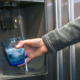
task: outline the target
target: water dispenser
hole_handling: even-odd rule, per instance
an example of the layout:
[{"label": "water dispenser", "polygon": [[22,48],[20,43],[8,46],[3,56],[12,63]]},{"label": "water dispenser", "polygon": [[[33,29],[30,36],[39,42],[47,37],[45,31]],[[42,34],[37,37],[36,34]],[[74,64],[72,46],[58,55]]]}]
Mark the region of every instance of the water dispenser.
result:
[{"label": "water dispenser", "polygon": [[39,57],[37,57],[32,60],[24,65],[20,67],[13,66],[9,64],[4,48],[3,41],[9,39],[19,37],[21,36],[23,39],[29,39],[36,38],[40,37],[45,34],[45,16],[44,1],[42,0],[41,1],[39,0],[38,1],[36,0],[31,1],[23,0],[2,0],[4,1],[0,1],[0,78],[6,78],[4,79],[11,78],[16,78],[32,76],[41,75],[45,75],[47,72],[47,59],[46,54],[43,55]]}]

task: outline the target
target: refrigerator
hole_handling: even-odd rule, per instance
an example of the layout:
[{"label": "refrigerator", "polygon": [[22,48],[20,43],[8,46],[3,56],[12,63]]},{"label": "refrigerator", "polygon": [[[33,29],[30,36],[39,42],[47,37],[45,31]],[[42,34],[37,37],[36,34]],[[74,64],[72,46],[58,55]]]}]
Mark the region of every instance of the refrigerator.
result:
[{"label": "refrigerator", "polygon": [[[0,5],[3,9],[8,5],[11,5],[7,3],[14,2],[13,4],[15,7],[17,3],[19,3],[17,9],[13,8],[13,6],[12,5],[13,12],[12,10],[12,14],[14,14],[14,20],[16,19],[21,22],[18,26],[18,23],[16,28],[16,23],[15,23],[14,28],[16,30],[11,30],[12,31],[1,29],[0,36],[1,38],[0,43],[1,41],[0,48],[0,52],[3,53],[2,41],[6,39],[20,36],[20,35],[24,37],[24,39],[29,39],[41,37],[47,33],[57,28],[59,28],[63,26],[69,22],[70,21],[76,18],[80,15],[80,8],[79,10],[80,4],[80,0],[6,0],[8,1],[3,0],[3,1],[1,0]],[[10,66],[3,65],[6,67],[2,67],[2,63],[1,63],[0,70],[0,76],[1,76],[0,80],[80,80],[80,76],[79,75],[80,71],[79,66],[80,66],[79,62],[80,52],[80,43],[76,43],[78,44],[68,46],[64,49],[52,54],[48,54],[43,56],[37,59],[39,60],[39,61],[34,63],[35,59],[30,62],[28,66],[36,64],[38,66],[36,67],[35,65],[35,69],[28,68],[29,72],[32,72],[29,74],[22,74],[17,73],[17,67],[16,69],[10,68],[8,67]],[[4,19],[4,16],[9,16],[10,18],[10,12],[5,10],[5,9],[3,11],[0,9],[1,10],[0,12],[1,13],[0,17],[2,16]],[[4,58],[0,58],[0,62],[4,62]],[[39,63],[43,65],[40,69],[36,69],[40,67],[39,65],[38,67]],[[24,68],[26,66],[23,66],[23,69],[26,71],[26,68]],[[11,73],[10,69],[11,70],[13,69],[13,71]],[[10,72],[10,75],[5,73],[7,73]],[[2,4],[3,4],[6,3],[3,7]],[[14,35],[14,31],[17,33],[15,34]],[[20,5],[22,6],[24,7],[20,7]],[[42,62],[40,62],[41,59],[42,61]],[[44,62],[44,64],[41,63],[43,62]],[[5,14],[6,12],[7,14],[7,15]],[[0,55],[3,56],[3,54]],[[1,37],[4,36],[6,37]],[[34,74],[31,73],[33,72]],[[14,75],[13,73],[14,71]],[[12,77],[11,74],[12,73]],[[2,11],[2,14],[1,12]]]}]

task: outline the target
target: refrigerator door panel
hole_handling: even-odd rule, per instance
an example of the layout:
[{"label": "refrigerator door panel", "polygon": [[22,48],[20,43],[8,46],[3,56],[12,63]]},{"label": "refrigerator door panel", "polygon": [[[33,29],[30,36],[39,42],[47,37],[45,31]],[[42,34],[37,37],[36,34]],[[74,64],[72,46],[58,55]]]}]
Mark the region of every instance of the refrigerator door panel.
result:
[{"label": "refrigerator door panel", "polygon": [[[70,80],[70,69],[69,65],[70,67],[69,58],[69,47],[68,47],[64,49],[63,52],[63,80]],[[62,0],[62,26],[68,23],[68,9],[67,0]]]},{"label": "refrigerator door panel", "polygon": [[[80,74],[79,76],[80,72],[80,61],[79,63],[80,57],[80,43],[77,43],[76,46],[76,80],[80,80]],[[74,0],[74,12],[75,18],[79,17],[80,15],[80,8],[79,10],[80,6],[80,1],[78,0]]]}]

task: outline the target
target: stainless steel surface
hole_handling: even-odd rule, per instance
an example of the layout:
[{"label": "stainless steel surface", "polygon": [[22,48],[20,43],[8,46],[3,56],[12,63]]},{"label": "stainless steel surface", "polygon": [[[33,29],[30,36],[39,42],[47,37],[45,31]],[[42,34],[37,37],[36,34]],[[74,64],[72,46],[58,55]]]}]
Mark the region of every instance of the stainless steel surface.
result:
[{"label": "stainless steel surface", "polygon": [[[22,38],[25,39],[24,27],[23,20],[23,16],[22,18],[19,11],[19,16],[18,16],[20,28]],[[20,9],[19,10],[20,12]]]},{"label": "stainless steel surface", "polygon": [[[22,18],[20,13],[21,13],[19,8],[19,16],[18,16],[20,28],[22,38],[25,40],[26,39],[25,36],[24,29],[23,18]],[[28,72],[28,66],[26,62],[25,67],[26,72]]]},{"label": "stainless steel surface", "polygon": [[44,2],[44,0],[0,0],[0,1],[4,2],[2,1],[6,2],[11,1],[19,1],[17,2],[22,1],[33,2]]},{"label": "stainless steel surface", "polygon": [[54,11],[53,6],[54,8],[53,4],[53,0],[47,0],[46,3],[46,22],[47,20],[46,24],[47,28],[47,32],[48,32],[54,29],[54,18],[53,20],[54,16],[54,12],[53,9]]},{"label": "stainless steel surface", "polygon": [[[72,47],[72,49],[71,49],[72,51],[71,52],[74,53],[76,51],[76,55],[73,54],[71,59],[73,59],[71,60],[72,61],[72,63],[70,64],[70,61],[69,61],[70,60],[70,50],[69,50],[69,47],[65,48],[63,51],[63,80],[71,80],[74,77],[74,79],[73,80],[80,80],[80,69],[79,69],[80,68],[80,64],[79,64],[80,57],[79,57],[80,56],[80,43],[76,44],[76,50],[74,48],[75,48],[75,46]],[[62,5],[61,6],[62,6],[62,25],[64,25],[68,23],[68,20],[71,20],[72,18],[74,18],[74,15],[75,15],[75,19],[77,17],[80,16],[80,10],[79,7],[80,7],[80,1],[79,0],[74,0],[74,11],[71,10],[73,14],[71,15],[71,18],[69,17],[70,19],[68,19],[68,1],[67,0],[62,0]],[[71,72],[73,77],[71,78],[71,74],[70,74],[70,65],[72,65],[74,69],[72,70],[73,72]],[[76,64],[75,64],[75,56],[76,56]],[[58,77],[57,75],[58,79],[59,79],[59,77],[61,77],[61,76]],[[76,72],[75,72],[75,68],[76,68]],[[57,15],[56,17],[58,17]],[[56,24],[57,26],[58,24]],[[76,67],[74,65],[76,65]],[[56,9],[55,12],[56,12]],[[75,74],[75,73],[77,73]],[[74,13],[73,13],[74,12]],[[74,13],[75,13],[75,14]],[[73,16],[73,17],[72,16]],[[73,61],[72,61],[73,60]],[[72,68],[71,68],[72,69]],[[61,70],[61,69],[60,69]],[[74,75],[74,76],[73,76]]]},{"label": "stainless steel surface", "polygon": [[76,69],[75,56],[75,45],[71,45],[73,46],[70,46],[70,80],[76,80]]},{"label": "stainless steel surface", "polygon": [[[80,42],[75,45],[76,50],[75,48],[76,53],[75,57],[76,55],[76,80],[80,80]],[[80,6],[80,0],[74,0],[74,18],[76,18],[80,16],[80,8],[79,10]]]},{"label": "stainless steel surface", "polygon": [[[58,14],[58,0],[55,0],[55,28],[58,28],[59,27],[58,20],[59,16],[58,18],[59,15]],[[56,63],[57,67],[57,80],[59,80],[60,76],[59,78],[59,56],[60,58],[59,54],[61,53],[57,52],[57,65]]]},{"label": "stainless steel surface", "polygon": [[55,0],[55,20],[56,18],[55,24],[55,28],[58,28],[59,24],[58,23],[58,0]]},{"label": "stainless steel surface", "polygon": [[[59,67],[60,70],[59,77],[60,75],[59,80],[63,80],[63,50],[62,50],[60,51],[59,52],[59,65],[60,69]],[[58,20],[59,27],[58,25],[59,28],[62,27],[62,3],[61,2],[63,1],[59,0],[58,1],[58,10],[59,20],[58,18],[59,22]]]},{"label": "stainless steel surface", "polygon": [[70,0],[72,1],[68,0],[68,16],[69,20],[68,18],[69,22],[72,20],[74,20],[74,0]]},{"label": "stainless steel surface", "polygon": [[[63,63],[64,64],[63,71],[64,74],[63,74],[63,80],[69,80],[72,79],[72,80],[79,80],[80,79],[80,75],[79,75],[80,74],[80,69],[79,68],[80,67],[79,60],[80,60],[80,57],[79,57],[80,56],[80,46],[79,47],[80,43],[77,44],[76,45],[75,47],[74,46],[71,52],[73,53],[75,52],[76,53],[76,55],[73,54],[71,58],[73,60],[72,63],[70,64],[69,57],[70,57],[69,47],[68,47],[64,49],[63,53],[64,52],[64,54],[63,54],[63,61],[65,62]],[[74,0],[74,8],[72,12],[73,14],[72,15],[70,14],[71,15],[71,18],[69,17],[70,19],[68,19],[68,8],[69,6],[68,6],[68,3],[67,0],[62,0],[62,22],[64,26],[66,23],[68,23],[68,20],[71,20],[72,17],[73,16],[73,19],[75,14],[75,19],[76,17],[80,16],[79,12],[80,13],[79,7],[80,7],[80,1],[79,0]],[[74,79],[71,78],[71,75],[70,75],[70,65],[72,65],[73,67],[74,68],[73,71],[71,72],[73,77],[74,77]],[[76,63],[75,63],[75,60],[76,60]],[[76,48],[75,50],[74,48]],[[74,59],[76,59],[74,60]],[[76,65],[74,66],[74,65]],[[75,69],[75,68],[77,68]],[[73,13],[74,12],[74,13]],[[76,57],[76,58],[75,57]],[[72,68],[71,68],[72,69]],[[74,72],[75,71],[75,72]],[[73,72],[73,73],[72,73]],[[74,76],[73,76],[74,75]]]},{"label": "stainless steel surface", "polygon": [[[75,45],[71,45],[73,46],[70,46],[70,80],[76,80],[76,70],[75,57]],[[68,14],[69,18],[68,16],[69,20],[70,21],[74,19],[74,0],[68,0]]]},{"label": "stainless steel surface", "polygon": [[32,0],[35,2],[44,2],[44,0]]},{"label": "stainless steel surface", "polygon": [[[52,0],[45,0],[45,14],[46,28],[46,33],[54,29],[55,29],[55,19],[54,6],[54,1]],[[46,80],[55,80],[56,78],[56,73],[55,75],[56,71],[56,53],[52,54],[48,54],[48,75],[47,76],[49,77],[46,77]],[[54,75],[54,76],[53,77],[53,75]]]},{"label": "stainless steel surface", "polygon": [[[47,1],[45,0],[45,33],[49,32],[48,31],[48,28],[47,21],[48,23],[47,18],[48,20],[47,15],[48,15],[47,12]],[[49,74],[48,71],[48,66],[49,68],[48,63],[48,55],[46,55],[47,60],[46,58],[47,64],[46,62],[47,68],[46,66],[47,74]]]},{"label": "stainless steel surface", "polygon": [[[62,15],[61,11],[62,13],[61,6],[61,0],[55,0],[55,14],[56,18],[55,16],[56,23],[55,27],[56,25],[56,28],[58,28],[62,27]],[[63,51],[61,50],[62,51],[58,51],[57,54],[57,80],[63,80]]]},{"label": "stainless steel surface", "polygon": [[59,65],[60,65],[59,61],[60,57],[60,52],[57,52],[57,80],[60,80],[60,69]]},{"label": "stainless steel surface", "polygon": [[[63,52],[63,80],[70,80],[70,65],[69,61],[70,63],[69,58],[69,47],[68,47],[64,49]],[[62,0],[62,26],[63,26],[68,23],[68,1],[66,0]]]}]

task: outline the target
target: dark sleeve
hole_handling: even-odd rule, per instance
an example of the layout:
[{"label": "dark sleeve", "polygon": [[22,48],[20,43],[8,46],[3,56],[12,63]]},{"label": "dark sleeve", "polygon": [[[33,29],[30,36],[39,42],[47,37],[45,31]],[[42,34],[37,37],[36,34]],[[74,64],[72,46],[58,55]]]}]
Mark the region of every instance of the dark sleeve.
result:
[{"label": "dark sleeve", "polygon": [[54,53],[62,49],[63,49],[68,46],[76,43],[80,42],[80,17],[79,17],[75,19],[70,22],[62,27],[54,30],[48,33],[43,36],[42,37],[43,41],[45,44],[49,52],[50,53]]}]

